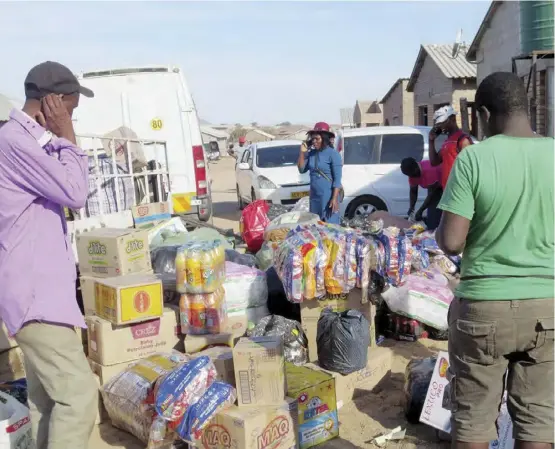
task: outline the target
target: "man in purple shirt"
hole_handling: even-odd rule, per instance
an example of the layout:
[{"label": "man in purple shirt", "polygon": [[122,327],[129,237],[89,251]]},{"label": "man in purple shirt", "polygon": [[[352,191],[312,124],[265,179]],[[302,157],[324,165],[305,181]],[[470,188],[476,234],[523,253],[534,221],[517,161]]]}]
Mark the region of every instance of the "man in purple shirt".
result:
[{"label": "man in purple shirt", "polygon": [[85,205],[88,191],[88,156],[77,146],[71,116],[81,94],[91,97],[93,93],[80,85],[69,69],[55,62],[45,62],[31,69],[24,83],[26,100],[22,111],[12,110],[9,121],[0,129],[0,286],[0,317],[24,353],[33,433],[37,449],[86,449],[97,411],[97,386],[83,351],[80,334],[75,329],[86,327],[77,303],[75,290],[76,270],[72,247],[68,240],[64,208],[79,209]]}]

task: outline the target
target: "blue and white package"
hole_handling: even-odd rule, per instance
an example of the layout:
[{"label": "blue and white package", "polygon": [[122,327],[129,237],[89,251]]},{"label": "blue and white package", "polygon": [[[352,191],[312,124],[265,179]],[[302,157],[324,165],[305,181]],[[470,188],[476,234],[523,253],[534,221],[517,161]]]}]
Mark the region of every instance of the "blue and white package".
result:
[{"label": "blue and white package", "polygon": [[216,370],[212,361],[207,356],[203,356],[179,366],[175,369],[164,376],[156,383],[154,394],[154,405],[157,415],[170,422],[179,420],[183,416],[187,409],[201,397],[216,378]]},{"label": "blue and white package", "polygon": [[216,381],[210,385],[210,386],[201,398],[187,409],[182,419],[177,422],[169,424],[182,440],[192,443],[201,439],[203,430],[218,412],[232,405],[236,399],[236,389],[227,383]]}]

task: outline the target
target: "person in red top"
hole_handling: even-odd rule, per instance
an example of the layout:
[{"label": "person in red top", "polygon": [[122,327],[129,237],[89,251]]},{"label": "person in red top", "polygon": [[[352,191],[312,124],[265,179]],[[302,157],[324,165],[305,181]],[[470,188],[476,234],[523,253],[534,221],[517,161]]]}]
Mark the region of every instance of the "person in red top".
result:
[{"label": "person in red top", "polygon": [[422,220],[423,212],[427,210],[427,217],[425,221],[428,229],[434,230],[438,227],[441,217],[441,211],[437,207],[441,198],[443,191],[440,184],[441,178],[441,165],[435,167],[428,161],[417,162],[414,158],[404,158],[401,163],[401,171],[409,178],[410,194],[410,205],[408,213],[409,217],[413,213],[418,197],[418,186],[428,190],[428,195],[414,216],[417,221]]},{"label": "person in red top", "polygon": [[[444,106],[435,111],[433,120],[434,126],[429,134],[429,160],[433,166],[442,166],[441,186],[444,190],[452,168],[459,153],[467,146],[472,144],[472,139],[458,127],[456,119],[456,112],[453,107],[449,106]],[[449,135],[438,153],[434,145],[436,137],[443,133]]]}]

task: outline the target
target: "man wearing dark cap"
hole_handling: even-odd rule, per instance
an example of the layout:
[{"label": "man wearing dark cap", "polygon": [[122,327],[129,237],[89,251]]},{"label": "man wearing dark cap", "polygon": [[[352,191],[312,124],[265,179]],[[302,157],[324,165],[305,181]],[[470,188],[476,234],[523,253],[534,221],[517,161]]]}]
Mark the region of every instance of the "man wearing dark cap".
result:
[{"label": "man wearing dark cap", "polygon": [[84,207],[88,193],[88,156],[77,146],[71,118],[73,110],[78,106],[80,94],[90,97],[94,94],[82,86],[68,68],[55,62],[45,62],[31,69],[25,81],[26,100],[22,110],[11,110],[9,121],[0,129],[0,286],[0,317],[24,353],[33,434],[37,449],[86,449],[96,416],[97,410],[97,387],[82,348],[80,328],[86,327],[75,297],[76,269],[72,246],[68,239],[64,208],[79,209]]}]

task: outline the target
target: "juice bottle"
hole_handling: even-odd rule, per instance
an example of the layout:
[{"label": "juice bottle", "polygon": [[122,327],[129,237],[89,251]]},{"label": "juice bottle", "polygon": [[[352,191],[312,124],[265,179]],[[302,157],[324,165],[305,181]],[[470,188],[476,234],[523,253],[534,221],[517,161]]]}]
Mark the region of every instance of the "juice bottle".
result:
[{"label": "juice bottle", "polygon": [[185,293],[186,291],[187,276],[186,271],[186,259],[184,250],[181,246],[178,250],[176,254],[175,264],[176,274],[176,281],[177,291],[181,293]]},{"label": "juice bottle", "polygon": [[202,280],[204,292],[213,292],[219,287],[220,283],[217,274],[218,274],[216,270],[218,261],[217,260],[217,254],[213,243],[206,243],[203,248],[201,260],[202,272]]},{"label": "juice bottle", "polygon": [[203,284],[200,247],[197,245],[191,245],[186,248],[186,290],[190,293],[201,293],[203,290]]},{"label": "juice bottle", "polygon": [[208,333],[206,326],[207,311],[206,308],[204,295],[186,294],[182,294],[180,301],[180,311],[182,332],[185,334],[190,334],[195,335]]},{"label": "juice bottle", "polygon": [[208,333],[214,334],[221,333],[224,329],[227,320],[227,316],[225,304],[225,290],[220,286],[214,293],[207,294],[205,299],[206,313],[206,329]]}]

